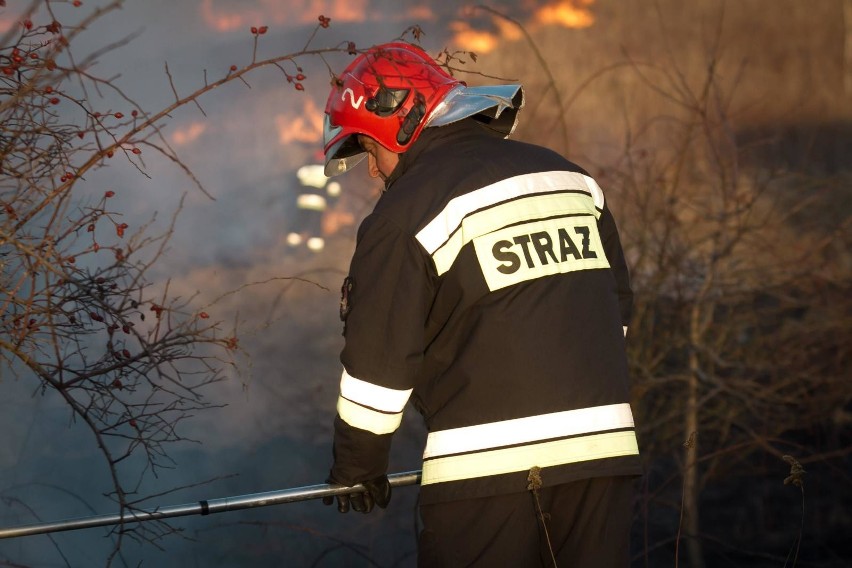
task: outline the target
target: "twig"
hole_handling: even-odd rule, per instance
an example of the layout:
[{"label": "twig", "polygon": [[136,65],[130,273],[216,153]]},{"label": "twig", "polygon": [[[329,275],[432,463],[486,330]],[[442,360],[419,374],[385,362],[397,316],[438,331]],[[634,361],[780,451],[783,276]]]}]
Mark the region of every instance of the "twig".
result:
[{"label": "twig", "polygon": [[541,467],[535,466],[529,470],[528,478],[529,484],[527,488],[532,494],[534,498],[536,511],[544,532],[547,545],[554,568],[558,568],[547,526],[546,518],[550,515],[544,513],[542,510],[539,497],[539,491],[543,484],[541,476]]}]

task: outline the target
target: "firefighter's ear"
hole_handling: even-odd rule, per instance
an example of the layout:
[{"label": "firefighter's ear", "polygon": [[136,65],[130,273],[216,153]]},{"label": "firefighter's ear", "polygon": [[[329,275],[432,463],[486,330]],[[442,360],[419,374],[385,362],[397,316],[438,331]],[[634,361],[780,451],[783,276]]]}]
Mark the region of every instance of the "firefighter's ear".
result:
[{"label": "firefighter's ear", "polygon": [[371,178],[376,178],[380,177],[380,171],[378,167],[377,160],[372,152],[367,152],[368,160],[368,172]]}]

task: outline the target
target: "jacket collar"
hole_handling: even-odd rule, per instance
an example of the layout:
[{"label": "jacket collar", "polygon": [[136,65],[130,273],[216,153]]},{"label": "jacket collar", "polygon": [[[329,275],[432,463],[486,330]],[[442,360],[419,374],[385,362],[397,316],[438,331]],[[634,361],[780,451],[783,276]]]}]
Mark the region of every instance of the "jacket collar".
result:
[{"label": "jacket collar", "polygon": [[398,163],[385,182],[385,191],[390,190],[394,182],[405,174],[414,162],[428,149],[454,143],[457,139],[473,135],[491,135],[504,137],[498,133],[493,133],[473,119],[464,119],[444,126],[427,128],[422,130],[420,135],[407,151],[400,154]]}]

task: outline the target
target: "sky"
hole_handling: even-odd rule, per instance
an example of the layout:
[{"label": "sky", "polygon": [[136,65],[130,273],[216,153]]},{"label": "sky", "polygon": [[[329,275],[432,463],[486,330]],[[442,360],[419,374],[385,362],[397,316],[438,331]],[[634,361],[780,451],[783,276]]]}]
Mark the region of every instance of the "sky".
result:
[{"label": "sky", "polygon": [[[368,212],[378,188],[362,169],[342,178],[341,222],[320,254],[292,250],[284,239],[293,221],[297,167],[317,161],[329,72],[322,60],[303,59],[305,91],[296,91],[275,69],[261,69],[247,76],[247,84],[231,82],[198,98],[204,113],[192,104],[177,110],[162,124],[165,137],[204,187],[205,194],[173,163],[148,151],[143,156],[144,174],[121,160],[90,174],[74,188],[83,197],[115,190],[114,207],[134,231],[156,216],[148,231],[164,230],[183,199],[183,204],[169,248],[150,275],[158,287],[168,280],[171,293],[205,302],[246,283],[304,274],[318,285],[276,282],[254,287],[223,302],[220,316],[238,317],[245,332],[240,372],[208,392],[211,402],[228,406],[201,413],[184,425],[183,435],[196,441],[173,449],[174,469],[146,478],[140,489],[152,493],[217,477],[211,484],[167,495],[152,506],[322,483],[330,465],[330,440],[339,373],[340,330],[336,296],[353,247],[357,221]],[[393,40],[412,24],[423,28],[422,44],[433,55],[445,48],[471,50],[485,58],[498,41],[520,41],[515,27],[460,3],[401,0],[131,0],[94,22],[75,39],[71,49],[78,60],[103,49],[91,69],[147,111],[155,112],[173,102],[172,85],[182,97],[252,59],[252,26],[268,26],[268,33],[258,37],[257,59],[297,52],[305,46],[321,15],[331,18],[331,27],[319,30],[310,45],[325,48],[348,40],[362,46]],[[414,531],[411,512],[416,492],[400,490],[394,500],[395,511],[353,524],[313,502],[201,521],[186,519],[176,523],[194,541],[171,536],[161,544],[165,551],[129,544],[118,563],[164,566],[272,565],[284,555],[326,566],[364,554],[353,542],[387,565],[410,565]],[[71,419],[56,396],[42,396],[28,377],[0,376],[0,527],[115,512],[103,494],[110,486],[89,433]],[[112,542],[102,529],[0,542],[0,557],[26,566],[100,565]],[[594,24],[594,1],[521,1],[490,4],[535,30],[537,26],[584,28]],[[418,470],[422,427],[410,411],[395,443],[392,471]],[[109,2],[86,0],[54,4],[56,17],[64,22],[76,22]],[[12,33],[28,3],[9,0],[0,9],[0,35]],[[128,111],[128,101],[110,90],[90,94],[104,112]],[[330,57],[327,63],[341,71],[347,59]],[[397,535],[389,543],[381,535]]]}]

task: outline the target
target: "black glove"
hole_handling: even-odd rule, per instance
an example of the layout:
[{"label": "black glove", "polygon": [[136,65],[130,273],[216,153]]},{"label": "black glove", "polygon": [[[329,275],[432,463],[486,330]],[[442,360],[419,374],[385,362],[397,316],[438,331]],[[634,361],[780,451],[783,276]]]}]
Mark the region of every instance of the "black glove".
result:
[{"label": "black glove", "polygon": [[[374,479],[362,482],[366,491],[359,490],[346,494],[337,495],[337,508],[340,513],[347,513],[352,508],[357,512],[368,513],[373,509],[374,504],[383,509],[387,507],[391,497],[391,488],[387,476],[381,476]],[[323,505],[331,505],[334,501],[334,496],[323,497]],[[340,484],[332,478],[328,478],[327,483]]]}]

